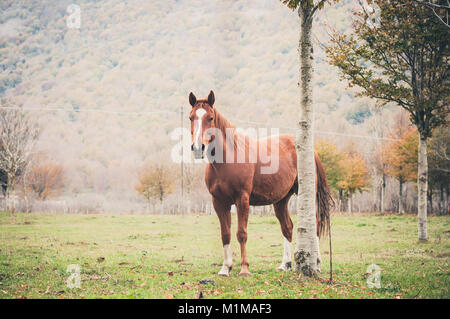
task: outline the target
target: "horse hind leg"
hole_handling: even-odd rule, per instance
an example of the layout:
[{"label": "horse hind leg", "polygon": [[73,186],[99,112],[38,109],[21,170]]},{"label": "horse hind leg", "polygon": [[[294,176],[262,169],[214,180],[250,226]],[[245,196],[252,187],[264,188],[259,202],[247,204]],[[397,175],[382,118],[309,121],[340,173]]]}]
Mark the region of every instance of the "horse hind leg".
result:
[{"label": "horse hind leg", "polygon": [[291,195],[289,195],[277,203],[273,204],[276,216],[280,223],[282,233],[284,237],[283,252],[283,257],[281,265],[276,269],[280,271],[285,271],[292,267],[292,238],[293,224],[288,211],[288,205],[289,199]]},{"label": "horse hind leg", "polygon": [[240,242],[241,254],[241,270],[239,275],[245,277],[251,275],[249,268],[249,263],[247,257],[246,247],[247,237],[247,229],[249,210],[249,195],[244,193],[236,203],[238,222],[238,229],[236,234],[239,244]]}]

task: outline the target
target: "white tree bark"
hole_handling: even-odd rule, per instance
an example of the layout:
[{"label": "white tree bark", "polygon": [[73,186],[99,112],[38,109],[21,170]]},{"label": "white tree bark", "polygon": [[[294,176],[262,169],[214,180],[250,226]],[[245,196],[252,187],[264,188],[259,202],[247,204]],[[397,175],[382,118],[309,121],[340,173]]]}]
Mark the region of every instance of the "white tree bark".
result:
[{"label": "white tree bark", "polygon": [[427,227],[427,201],[428,179],[427,147],[427,139],[421,136],[420,135],[419,142],[418,165],[418,231],[418,240],[428,240]]},{"label": "white tree bark", "polygon": [[295,270],[300,271],[305,275],[310,277],[315,276],[319,269],[318,265],[319,249],[317,234],[315,199],[315,167],[313,147],[313,115],[312,92],[313,58],[313,48],[311,36],[312,24],[312,8],[300,5],[298,11],[300,19],[300,41],[299,46],[300,68],[300,79],[299,83],[301,90],[300,111],[300,115],[296,130],[296,141],[295,145],[297,153],[298,187],[297,216],[298,214],[296,247],[294,256],[295,262]]}]

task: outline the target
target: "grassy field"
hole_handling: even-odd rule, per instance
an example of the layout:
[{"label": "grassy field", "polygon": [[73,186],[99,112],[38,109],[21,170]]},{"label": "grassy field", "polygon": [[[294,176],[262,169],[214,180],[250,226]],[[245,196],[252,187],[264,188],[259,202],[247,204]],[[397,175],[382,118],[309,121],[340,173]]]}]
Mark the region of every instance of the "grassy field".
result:
[{"label": "grassy field", "polygon": [[[250,216],[248,250],[252,277],[239,278],[239,247],[234,235],[232,241],[234,264],[233,275],[227,279],[216,275],[221,266],[222,256],[218,219],[214,216],[118,215],[83,215],[19,214],[12,225],[8,214],[0,212],[0,298],[197,298],[201,292],[204,298],[450,298],[449,258],[450,254],[450,217],[429,217],[429,243],[417,242],[417,218],[413,216],[382,216],[368,215],[346,216],[334,215],[332,220],[334,284],[327,285],[329,249],[327,240],[321,240],[323,282],[304,278],[291,271],[283,273],[275,271],[282,258],[282,239],[279,224],[274,216]],[[381,288],[368,288],[366,282],[368,275],[366,271],[369,264],[377,264],[381,269]],[[80,265],[81,287],[69,289],[66,282],[70,275],[66,270],[70,264]],[[201,279],[211,279],[214,283],[200,284]],[[236,216],[233,214],[233,234],[236,229]]]}]

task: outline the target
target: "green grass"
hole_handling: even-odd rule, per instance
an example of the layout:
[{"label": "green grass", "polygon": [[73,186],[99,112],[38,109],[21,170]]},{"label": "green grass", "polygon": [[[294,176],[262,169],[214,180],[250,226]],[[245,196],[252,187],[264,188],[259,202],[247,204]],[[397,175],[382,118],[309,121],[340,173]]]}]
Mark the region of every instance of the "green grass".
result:
[{"label": "green grass", "polygon": [[[204,298],[449,298],[450,217],[429,217],[429,242],[420,244],[417,239],[417,218],[412,216],[378,216],[372,215],[344,216],[336,215],[332,218],[334,285],[326,285],[329,270],[328,240],[321,239],[322,265],[322,281],[306,279],[291,271],[282,273],[275,271],[282,258],[282,240],[280,228],[274,216],[250,216],[247,247],[252,277],[239,278],[239,247],[234,235],[232,241],[234,264],[232,276],[228,278],[216,276],[222,261],[222,252],[218,219],[214,216],[118,215],[93,215],[17,214],[15,225],[11,223],[9,214],[0,213],[0,298],[197,298],[201,290]],[[66,282],[69,275],[66,271],[70,263],[81,266],[81,288],[68,289]],[[381,267],[381,288],[367,288],[367,267],[374,263]],[[199,281],[206,278],[214,280],[214,284],[200,285]],[[232,233],[236,232],[236,216],[233,215]]]}]

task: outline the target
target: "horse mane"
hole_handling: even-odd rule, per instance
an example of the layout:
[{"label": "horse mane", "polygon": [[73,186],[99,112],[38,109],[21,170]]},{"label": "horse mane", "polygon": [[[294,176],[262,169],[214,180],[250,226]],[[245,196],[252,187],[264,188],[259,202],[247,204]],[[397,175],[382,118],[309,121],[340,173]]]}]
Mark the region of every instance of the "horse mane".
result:
[{"label": "horse mane", "polygon": [[234,130],[237,128],[229,122],[217,109],[216,107],[213,108],[214,114],[214,121],[215,127],[221,130],[223,137],[226,137],[226,129],[230,129],[230,128]]}]

